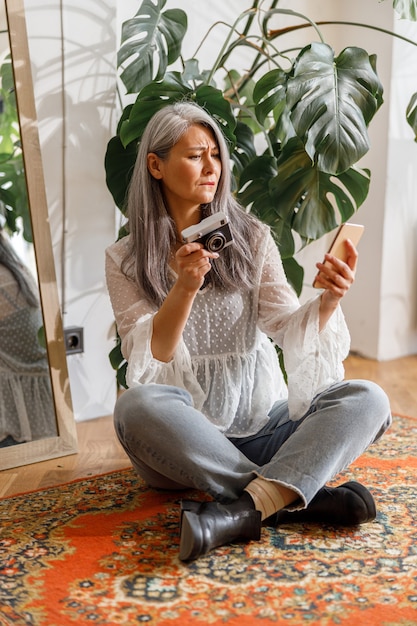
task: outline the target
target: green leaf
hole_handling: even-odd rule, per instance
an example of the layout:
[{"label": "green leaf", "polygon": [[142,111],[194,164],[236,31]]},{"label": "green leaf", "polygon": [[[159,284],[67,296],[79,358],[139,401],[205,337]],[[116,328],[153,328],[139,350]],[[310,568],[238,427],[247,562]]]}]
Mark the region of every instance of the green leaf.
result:
[{"label": "green leaf", "polygon": [[255,110],[257,118],[260,124],[263,125],[270,112],[275,111],[276,117],[279,117],[285,107],[286,99],[286,85],[287,75],[282,69],[274,69],[263,76],[255,85],[253,93],[253,98],[256,105]]},{"label": "green leaf", "polygon": [[279,209],[275,198],[273,198],[270,191],[271,185],[277,174],[277,165],[275,157],[266,154],[253,158],[243,170],[238,181],[239,185],[238,200],[244,206],[249,209],[270,227],[283,259],[292,257],[295,251],[295,246],[294,239],[292,234],[290,220],[286,221]]},{"label": "green leaf", "polygon": [[295,260],[292,256],[291,258],[283,258],[283,267],[287,278],[291,285],[292,285],[298,296],[301,294],[303,285],[304,275],[304,270],[302,266]]},{"label": "green leaf", "polygon": [[124,146],[140,139],[146,126],[153,114],[167,105],[186,100],[194,101],[209,112],[219,123],[226,137],[233,146],[235,142],[234,130],[236,126],[236,121],[230,104],[224,97],[220,90],[208,85],[201,85],[193,90],[178,72],[168,72],[164,81],[151,83],[142,89],[130,111],[128,118],[124,120],[120,126],[120,138]]},{"label": "green leaf", "polygon": [[0,100],[1,104],[0,119],[0,211],[6,219],[6,227],[9,233],[19,232],[20,228],[18,218],[21,218],[23,227],[23,236],[26,241],[32,242],[32,231],[28,205],[26,182],[20,136],[20,128],[18,122],[13,75],[10,57],[9,55],[0,63]]},{"label": "green leaf", "polygon": [[116,378],[118,385],[122,387],[127,388],[126,379],[127,366],[128,366],[127,362],[124,358],[121,351],[121,341],[119,336],[117,333],[116,339],[116,343],[115,347],[111,350],[108,356],[111,365],[114,370],[116,370]]},{"label": "green leaf", "polygon": [[183,79],[186,83],[190,83],[192,84],[197,82],[200,83],[203,81],[203,76],[201,72],[200,72],[198,59],[192,58],[184,62],[184,69],[182,75]]},{"label": "green leaf", "polygon": [[417,0],[394,0],[393,3],[394,8],[401,18],[406,19],[413,21],[417,21]]},{"label": "green leaf", "polygon": [[[369,191],[371,179],[371,172],[367,169],[360,169],[353,167],[332,179],[336,185],[341,185],[347,191],[334,194],[341,217],[341,221],[345,222],[354,214],[367,198]],[[350,201],[351,197],[352,203]]]},{"label": "green leaf", "polygon": [[121,352],[120,344],[120,340],[118,339],[116,344],[114,348],[110,351],[109,356],[110,363],[113,369],[118,369],[120,365],[124,362],[124,358]]},{"label": "green leaf", "polygon": [[117,60],[118,64],[123,70],[120,77],[126,88],[128,93],[138,93],[143,86],[154,80],[160,80],[164,77],[167,67],[178,59],[181,53],[181,47],[184,36],[187,30],[187,15],[182,9],[173,9],[161,12],[167,0],[156,0],[156,4],[150,0],[144,0],[141,5],[135,17],[126,21],[122,27],[121,46],[119,50]]},{"label": "green leaf", "polygon": [[238,200],[244,206],[251,209],[253,212],[269,223],[268,215],[275,217],[269,192],[269,186],[270,180],[274,178],[277,172],[276,159],[270,155],[262,155],[254,158],[242,171],[238,181]]},{"label": "green leaf", "polygon": [[7,162],[3,162],[0,167],[0,202],[3,208],[1,212],[5,213],[7,229],[11,233],[19,231],[17,219],[21,217],[23,228],[23,236],[26,241],[32,242],[32,233],[31,222],[28,207],[27,189],[22,156],[20,152],[16,154],[8,157]]},{"label": "green leaf", "polygon": [[47,342],[46,340],[45,329],[43,325],[38,329],[37,336],[37,338],[40,346],[44,348],[46,351],[47,347]]},{"label": "green leaf", "polygon": [[230,142],[231,146],[234,146],[236,139],[234,132],[236,127],[237,122],[230,103],[224,97],[222,91],[209,85],[200,85],[195,92],[195,102],[207,110],[217,121],[220,125],[227,140]]},{"label": "green leaf", "polygon": [[106,183],[109,190],[112,195],[116,205],[125,214],[126,207],[125,203],[127,192],[136,158],[137,150],[137,142],[133,141],[125,147],[122,143],[120,137],[120,130],[123,123],[129,116],[133,105],[129,105],[124,109],[118,124],[117,133],[108,143],[105,156],[104,162],[106,174]]},{"label": "green leaf", "polygon": [[116,375],[116,379],[119,386],[127,389],[129,387],[128,386],[126,382],[126,374],[128,365],[126,361],[117,371]]},{"label": "green leaf", "polygon": [[106,183],[117,207],[124,213],[126,209],[126,196],[131,176],[135,163],[137,152],[136,143],[132,142],[124,147],[118,134],[108,142],[105,159]]},{"label": "green leaf", "polygon": [[[293,258],[295,251],[295,243],[293,233],[290,224],[285,222],[277,212],[275,212],[274,219],[268,219],[266,223],[271,227],[274,238],[279,248],[284,267],[289,264],[286,262]],[[297,281],[293,284],[296,285]],[[287,271],[286,273],[288,278]]]},{"label": "green leaf", "polygon": [[357,162],[369,149],[367,126],[382,102],[382,86],[373,68],[373,62],[365,50],[358,48],[346,48],[336,59],[332,49],[327,44],[313,43],[301,51],[294,65],[293,74],[287,81],[287,105],[291,112],[291,119],[297,134],[304,142],[305,148],[313,163],[317,162],[320,170],[332,174],[343,172]]},{"label": "green leaf", "polygon": [[345,221],[355,212],[367,196],[370,181],[369,172],[351,169],[337,176],[333,176],[319,170],[318,166],[312,164],[299,139],[291,139],[284,148],[278,160],[278,175],[270,182],[270,190],[272,201],[282,219],[306,241],[317,239],[337,226],[340,221]]},{"label": "green leaf", "polygon": [[[249,207],[264,222],[270,226],[281,253],[282,259],[291,259],[295,252],[294,232],[298,233],[304,243],[317,239],[337,226],[342,221],[346,221],[355,212],[365,199],[369,190],[370,176],[368,171],[362,172],[352,168],[338,176],[334,176],[321,172],[317,166],[312,165],[311,160],[305,151],[302,143],[298,138],[294,138],[279,152],[278,159],[266,154],[255,158],[244,168],[239,179],[239,188],[238,199],[245,207]],[[296,289],[301,289],[300,276],[292,264],[291,282]]]},{"label": "green leaf", "polygon": [[140,92],[133,106],[131,107],[128,118],[123,121],[120,126],[120,139],[125,147],[132,142],[140,139],[148,122],[155,113],[162,108],[167,105],[183,99],[188,95],[192,93],[191,87],[183,81],[181,75],[177,72],[168,72],[163,81],[153,82],[144,87]]},{"label": "green leaf", "polygon": [[282,349],[277,346],[275,346],[281,370],[283,374],[284,378],[286,384],[288,384],[288,376],[285,367],[285,362],[284,355]]},{"label": "green leaf", "polygon": [[231,154],[231,157],[234,165],[233,170],[234,177],[239,180],[243,171],[256,156],[256,151],[254,143],[254,135],[250,127],[246,124],[238,121],[235,130],[236,144],[234,149]]},{"label": "green leaf", "polygon": [[415,136],[415,140],[417,143],[417,93],[414,93],[407,107],[406,114],[406,118],[408,123],[414,131]]}]

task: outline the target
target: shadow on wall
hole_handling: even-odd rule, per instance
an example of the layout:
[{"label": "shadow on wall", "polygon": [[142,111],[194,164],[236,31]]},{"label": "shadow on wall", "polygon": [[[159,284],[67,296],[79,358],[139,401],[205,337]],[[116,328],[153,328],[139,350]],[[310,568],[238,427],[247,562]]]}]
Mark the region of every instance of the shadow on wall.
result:
[{"label": "shadow on wall", "polygon": [[116,31],[116,10],[114,1],[82,0],[65,3],[62,15],[59,2],[42,6],[41,0],[30,0],[27,4],[27,20],[43,161],[58,285],[65,326],[78,326],[84,329],[85,353],[67,357],[75,416],[77,421],[112,414],[116,392],[114,374],[107,356],[115,342],[110,336],[114,321],[105,285],[104,268],[104,249],[115,240],[116,230],[114,204],[105,184],[104,157],[107,142],[114,132],[116,121],[116,74],[115,69]]}]

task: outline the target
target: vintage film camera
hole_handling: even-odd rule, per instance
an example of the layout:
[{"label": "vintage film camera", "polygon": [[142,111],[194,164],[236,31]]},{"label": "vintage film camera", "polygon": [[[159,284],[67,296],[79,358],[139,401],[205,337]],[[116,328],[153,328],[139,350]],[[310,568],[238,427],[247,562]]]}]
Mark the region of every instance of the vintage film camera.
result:
[{"label": "vintage film camera", "polygon": [[205,248],[211,252],[218,252],[233,243],[233,239],[227,217],[223,212],[219,212],[204,219],[199,223],[183,230],[181,234],[185,243],[196,242],[202,243]]}]

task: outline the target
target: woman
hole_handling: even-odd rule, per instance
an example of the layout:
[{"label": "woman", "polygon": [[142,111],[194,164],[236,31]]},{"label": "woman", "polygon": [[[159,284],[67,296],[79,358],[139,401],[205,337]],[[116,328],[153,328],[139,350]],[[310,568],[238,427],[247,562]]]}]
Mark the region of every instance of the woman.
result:
[{"label": "woman", "polygon": [[[273,523],[308,520],[347,525],[365,522],[375,518],[375,504],[369,491],[356,481],[331,489],[324,485],[354,460],[385,431],[391,420],[388,400],[381,388],[367,381],[343,381],[342,361],[348,353],[349,337],[339,303],[353,283],[358,252],[349,241],[347,264],[327,255],[328,264],[317,263],[321,288],[316,297],[301,307],[286,279],[279,255],[268,228],[239,206],[230,192],[229,154],[221,130],[206,112],[190,102],[166,106],[151,119],[141,141],[128,195],[129,235],[106,249],[107,283],[126,361],[128,390],[118,399],[115,409],[115,430],[135,469],[150,486],[159,489],[197,488],[213,496],[211,502],[182,501],[180,559],[192,560],[218,546],[238,540],[259,539],[262,522]],[[208,250],[199,242],[184,243],[181,232],[220,210],[227,215],[233,234],[233,244],[216,253]],[[283,349],[288,380],[287,392],[272,340]]]}]

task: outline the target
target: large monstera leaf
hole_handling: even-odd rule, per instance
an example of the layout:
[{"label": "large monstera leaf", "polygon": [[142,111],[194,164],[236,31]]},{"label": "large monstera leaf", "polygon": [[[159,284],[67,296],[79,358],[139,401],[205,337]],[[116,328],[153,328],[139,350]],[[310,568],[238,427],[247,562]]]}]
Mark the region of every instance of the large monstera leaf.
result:
[{"label": "large monstera leaf", "polygon": [[253,99],[255,103],[255,113],[260,124],[264,124],[267,117],[272,110],[276,116],[281,115],[285,107],[286,89],[287,75],[285,71],[281,69],[275,69],[263,75],[255,85],[253,93]]},{"label": "large monstera leaf", "polygon": [[167,0],[156,0],[156,4],[150,0],[144,0],[134,18],[128,20],[123,24],[122,31],[121,46],[118,53],[118,66],[123,68],[120,77],[129,93],[138,93],[142,87],[154,80],[160,80],[164,77],[167,67],[178,59],[181,53],[182,41],[187,30],[187,15],[182,9],[173,9],[162,12]]},{"label": "large monstera leaf", "polygon": [[294,258],[296,248],[294,232],[300,236],[303,245],[317,239],[351,217],[364,201],[369,191],[370,175],[368,170],[359,170],[353,167],[338,175],[332,175],[320,171],[317,165],[312,163],[300,139],[295,137],[287,142],[277,157],[267,154],[255,157],[243,170],[239,178],[239,189],[238,198],[243,205],[248,207],[266,223],[270,226],[279,248],[288,280],[299,295],[302,289],[303,271]]},{"label": "large monstera leaf", "polygon": [[313,163],[317,163],[320,170],[332,174],[337,174],[345,171],[358,161],[369,149],[367,126],[382,103],[382,86],[373,66],[374,61],[365,50],[356,47],[346,48],[336,59],[332,47],[322,43],[312,43],[301,51],[294,65],[292,76],[288,79],[286,93],[287,106],[291,113],[291,120],[297,134],[303,141],[305,148]]},{"label": "large monstera leaf", "polygon": [[[351,168],[336,176],[321,171],[316,164],[312,164],[299,139],[295,138],[289,141],[284,148],[278,160],[278,171],[276,177],[271,181],[270,190],[273,203],[281,217],[306,241],[317,239],[336,227],[338,223],[348,220],[363,202],[368,194],[370,179],[369,171]],[[335,206],[340,214],[336,213]]]},{"label": "large monstera leaf", "polygon": [[346,221],[352,216],[365,199],[369,190],[370,176],[368,171],[351,168],[336,176],[320,171],[317,165],[312,163],[299,138],[292,138],[283,148],[277,159],[269,155],[263,155],[253,160],[243,171],[239,181],[241,190],[239,194],[240,201],[260,216],[282,237],[280,244],[281,253],[285,258],[293,255],[295,251],[294,241],[290,231],[295,230],[305,242],[317,239],[337,226],[340,221]]},{"label": "large monstera leaf", "polygon": [[121,126],[128,117],[133,105],[128,105],[124,110],[118,126],[118,133],[108,142],[105,159],[106,183],[117,207],[124,213],[126,209],[125,201],[130,180],[136,159],[137,149],[135,140],[125,146],[122,143],[119,132]]},{"label": "large monstera leaf", "polygon": [[236,119],[229,103],[223,96],[221,91],[209,85],[200,85],[196,88],[190,86],[178,72],[168,72],[163,81],[153,82],[142,89],[130,111],[129,117],[122,122],[120,129],[120,135],[123,145],[128,145],[131,141],[139,139],[152,115],[167,105],[186,99],[194,101],[215,117],[222,127],[227,138],[234,144],[235,140],[234,129],[236,125]]}]

